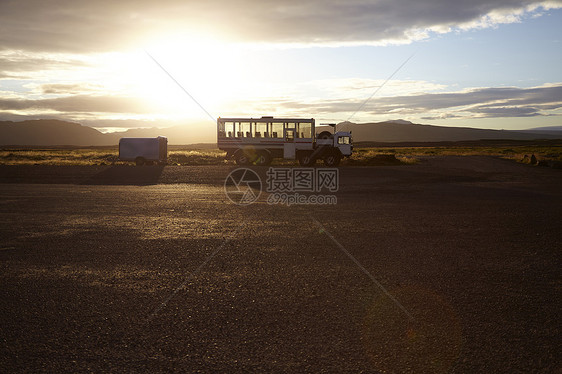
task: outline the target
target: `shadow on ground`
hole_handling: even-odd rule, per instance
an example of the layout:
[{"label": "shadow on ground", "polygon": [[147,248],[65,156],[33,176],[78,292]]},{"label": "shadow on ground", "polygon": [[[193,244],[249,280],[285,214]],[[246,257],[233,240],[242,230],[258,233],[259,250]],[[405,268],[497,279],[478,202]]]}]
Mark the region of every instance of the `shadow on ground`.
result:
[{"label": "shadow on ground", "polygon": [[154,166],[134,167],[122,165],[117,165],[104,170],[92,176],[80,184],[87,185],[153,185],[158,183],[164,168],[164,166]]}]

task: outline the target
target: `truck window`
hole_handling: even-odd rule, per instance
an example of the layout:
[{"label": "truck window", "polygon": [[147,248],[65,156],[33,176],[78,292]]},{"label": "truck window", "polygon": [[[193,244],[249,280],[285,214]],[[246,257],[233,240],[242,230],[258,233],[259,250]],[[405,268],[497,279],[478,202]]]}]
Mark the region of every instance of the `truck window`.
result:
[{"label": "truck window", "polygon": [[272,131],[271,129],[273,136],[271,136],[276,138],[280,136],[279,135],[283,136],[283,123],[275,122],[271,124],[272,128]]},{"label": "truck window", "polygon": [[338,138],[338,144],[350,144],[350,138],[347,136],[342,136]]},{"label": "truck window", "polygon": [[251,127],[250,122],[240,122],[239,124],[240,128],[239,132],[240,131],[243,137],[244,136],[249,137],[249,135],[251,132]]},{"label": "truck window", "polygon": [[267,123],[261,122],[256,122],[258,123],[254,123],[253,128],[254,133],[254,137],[260,137],[267,133]]},{"label": "truck window", "polygon": [[286,141],[290,142],[294,140],[294,130],[288,130],[288,129],[286,130],[285,141]]},{"label": "truck window", "polygon": [[219,135],[222,130],[223,137],[234,137],[235,135],[235,131],[234,122],[221,122],[219,126]]},{"label": "truck window", "polygon": [[301,122],[298,129],[300,137],[305,138],[311,138],[312,136],[312,124],[307,122],[303,123],[304,122]]}]

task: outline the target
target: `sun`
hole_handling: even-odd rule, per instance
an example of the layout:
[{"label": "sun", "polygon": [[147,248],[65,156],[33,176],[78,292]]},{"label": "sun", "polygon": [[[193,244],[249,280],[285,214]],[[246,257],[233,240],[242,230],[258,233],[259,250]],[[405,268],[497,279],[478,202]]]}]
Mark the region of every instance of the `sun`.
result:
[{"label": "sun", "polygon": [[122,75],[118,78],[126,83],[128,93],[137,97],[151,108],[170,117],[185,118],[209,117],[206,112],[218,118],[229,103],[235,99],[235,95],[248,85],[251,78],[243,63],[244,51],[238,47],[215,39],[202,37],[192,38],[184,37],[176,40],[168,39],[149,44],[142,48],[122,55],[120,61]]},{"label": "sun", "polygon": [[104,83],[115,96],[128,97],[138,102],[139,113],[129,113],[127,117],[152,121],[162,120],[162,122],[193,120],[215,120],[219,117],[238,116],[271,115],[277,108],[275,98],[288,97],[291,91],[286,90],[286,77],[278,72],[280,63],[266,47],[230,41],[206,34],[195,34],[188,35],[184,33],[179,36],[153,39],[132,49],[102,56],[107,70],[111,72]]}]

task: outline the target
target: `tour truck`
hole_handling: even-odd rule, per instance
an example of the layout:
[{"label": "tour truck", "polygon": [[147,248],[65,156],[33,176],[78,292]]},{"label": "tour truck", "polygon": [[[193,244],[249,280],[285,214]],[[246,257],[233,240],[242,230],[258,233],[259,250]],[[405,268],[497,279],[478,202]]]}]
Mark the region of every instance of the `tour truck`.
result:
[{"label": "tour truck", "polygon": [[159,136],[154,138],[144,137],[146,138],[121,138],[119,142],[119,159],[125,161],[134,161],[137,166],[154,163],[165,164],[167,161],[167,145],[168,141],[166,137]]},{"label": "tour truck", "polygon": [[262,118],[217,118],[217,143],[220,150],[227,152],[225,158],[234,159],[238,165],[248,165],[253,163],[257,165],[269,165],[274,158],[297,159],[302,166],[313,166],[317,160],[322,160],[326,166],[337,166],[343,157],[350,157],[353,150],[351,132],[336,132],[336,126],[332,124],[334,131],[323,131],[316,135],[314,119],[260,117]]}]

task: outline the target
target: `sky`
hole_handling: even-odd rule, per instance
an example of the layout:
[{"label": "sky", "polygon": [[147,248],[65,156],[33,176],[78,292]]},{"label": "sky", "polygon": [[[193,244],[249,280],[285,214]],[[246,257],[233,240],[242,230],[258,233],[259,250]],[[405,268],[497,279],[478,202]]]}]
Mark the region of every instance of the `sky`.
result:
[{"label": "sky", "polygon": [[30,119],[53,118],[77,122],[106,132],[138,127],[182,126],[188,131],[202,131],[213,140],[216,117],[259,117],[263,116],[316,118],[319,123],[335,123],[347,120],[358,123],[401,119],[424,124],[513,130],[562,125],[562,0],[550,1],[492,0],[307,0],[255,0],[203,1],[169,0],[153,1],[1,0],[0,5],[0,120],[18,121]]}]

